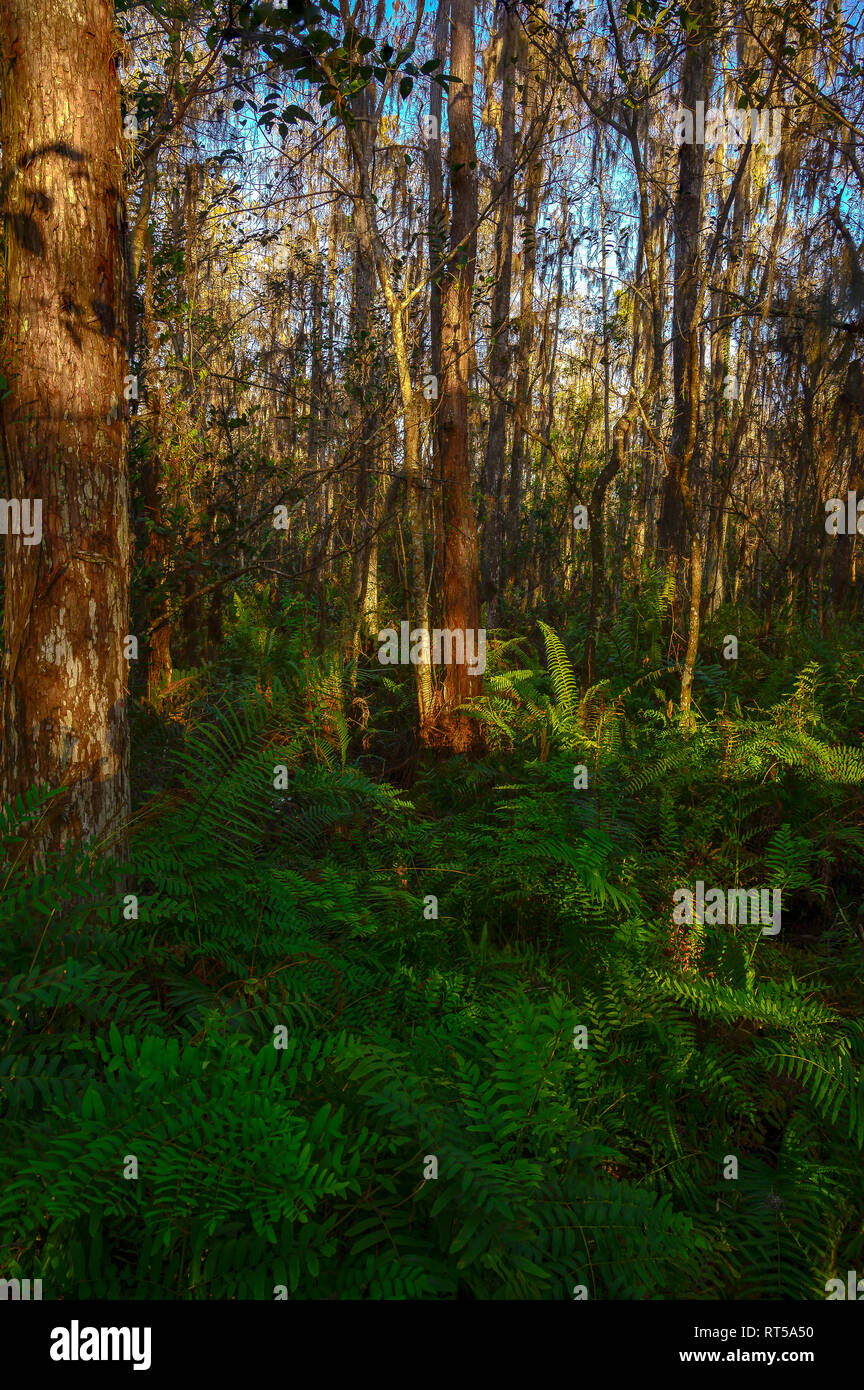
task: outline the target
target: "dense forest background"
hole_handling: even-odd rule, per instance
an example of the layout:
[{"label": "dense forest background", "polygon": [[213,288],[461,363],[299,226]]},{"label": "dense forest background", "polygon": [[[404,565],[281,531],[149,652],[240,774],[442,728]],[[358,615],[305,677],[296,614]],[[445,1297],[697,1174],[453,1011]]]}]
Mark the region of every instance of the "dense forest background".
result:
[{"label": "dense forest background", "polygon": [[[864,1142],[864,550],[864,55],[861,5],[831,1],[471,0],[233,4],[222,0],[0,0],[0,424],[4,561],[0,850],[0,1277],[43,1280],[44,1298],[259,1299],[822,1299],[864,1261],[861,1167]],[[745,915],[682,920],[674,905],[699,885],[781,894],[779,932]],[[434,661],[433,631],[455,635],[483,659]],[[381,661],[390,629],[401,659]]]}]

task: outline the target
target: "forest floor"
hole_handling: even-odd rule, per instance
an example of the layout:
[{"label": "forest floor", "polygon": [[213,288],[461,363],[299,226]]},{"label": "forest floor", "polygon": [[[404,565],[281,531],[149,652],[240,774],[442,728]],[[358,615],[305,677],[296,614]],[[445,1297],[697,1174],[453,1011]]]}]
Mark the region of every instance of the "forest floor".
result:
[{"label": "forest floor", "polygon": [[[411,752],[412,676],[364,660],[352,680],[339,653],[308,655],[308,616],[292,602],[277,612],[254,592],[238,598],[220,662],[176,678],[157,706],[138,703],[133,727],[136,809],[128,859],[119,864],[93,848],[70,849],[0,899],[7,1047],[0,1066],[15,1149],[2,1160],[0,1215],[14,1236],[18,1265],[59,1297],[269,1297],[474,1298],[823,1298],[827,1279],[864,1263],[859,1176],[864,1135],[862,926],[864,645],[861,630],[798,630],[782,652],[743,639],[739,661],[697,667],[694,725],[685,731],[669,713],[676,673],[661,657],[659,622],[648,599],[624,607],[598,656],[607,678],[582,696],[574,672],[583,634],[574,620],[491,643],[482,718],[487,751],[472,759]],[[779,890],[783,908],[776,935],[749,921],[681,923],[672,905],[698,884]],[[47,804],[36,795],[2,822],[7,872]]]}]

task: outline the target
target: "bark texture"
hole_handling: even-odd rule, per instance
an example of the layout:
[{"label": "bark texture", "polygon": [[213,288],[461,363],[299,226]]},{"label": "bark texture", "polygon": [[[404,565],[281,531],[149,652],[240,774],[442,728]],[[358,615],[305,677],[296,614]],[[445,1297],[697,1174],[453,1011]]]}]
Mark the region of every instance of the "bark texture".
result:
[{"label": "bark texture", "polygon": [[112,6],[105,0],[0,0],[0,58],[2,62],[2,186],[8,258],[0,369],[9,386],[1,408],[7,496],[42,500],[42,543],[25,546],[22,536],[6,537],[2,708],[4,797],[14,796],[32,785],[70,788],[62,818],[55,821],[48,838],[55,843],[116,828],[128,810],[127,660],[129,517],[124,380],[127,374],[126,212],[123,187],[120,105]]}]

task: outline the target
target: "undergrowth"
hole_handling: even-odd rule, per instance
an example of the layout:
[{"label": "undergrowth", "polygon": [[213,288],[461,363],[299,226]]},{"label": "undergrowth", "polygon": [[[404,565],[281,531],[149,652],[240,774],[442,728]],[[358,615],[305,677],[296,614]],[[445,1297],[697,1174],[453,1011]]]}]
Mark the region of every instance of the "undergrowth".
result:
[{"label": "undergrowth", "polygon": [[[797,635],[798,669],[783,652],[748,648],[738,670],[706,659],[695,675],[696,722],[683,732],[669,703],[670,677],[659,643],[662,585],[623,608],[597,659],[605,678],[583,694],[574,675],[580,632],[549,627],[491,646],[486,696],[472,709],[487,733],[483,759],[421,760],[407,786],[388,777],[395,728],[408,717],[411,681],[307,652],[299,606],[272,613],[253,591],[238,597],[221,667],[192,673],[136,716],[136,806],[126,859],[110,859],[99,846],[79,846],[25,871],[30,843],[53,798],[36,790],[1,816],[0,1274],[42,1279],[46,1297],[123,1298],[321,1298],[569,1298],[666,1299],[822,1299],[827,1278],[864,1262],[860,1179],[864,1124],[862,981],[864,823],[861,634]],[[783,932],[770,939],[757,926],[675,927],[672,891],[696,882],[783,889]]]}]

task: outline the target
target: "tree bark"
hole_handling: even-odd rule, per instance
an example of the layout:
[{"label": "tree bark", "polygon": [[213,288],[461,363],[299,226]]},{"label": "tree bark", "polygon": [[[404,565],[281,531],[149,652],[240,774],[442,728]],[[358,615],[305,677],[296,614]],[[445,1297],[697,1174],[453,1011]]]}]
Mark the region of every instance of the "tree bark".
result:
[{"label": "tree bark", "polygon": [[129,510],[124,383],[128,369],[126,216],[121,147],[120,104],[112,5],[106,0],[0,0],[2,186],[8,230],[7,298],[0,362],[9,390],[2,404],[2,435],[10,496],[42,500],[42,544],[25,545],[20,535],[6,541],[2,711],[4,796],[8,798],[32,786],[69,787],[64,816],[46,833],[45,844],[117,831],[129,810],[128,732],[126,706],[129,561]]},{"label": "tree bark", "polygon": [[509,338],[514,219],[514,158],[517,73],[512,59],[517,40],[516,14],[509,6],[502,10],[501,26],[502,60],[501,128],[499,142],[500,199],[495,241],[495,287],[492,307],[489,358],[489,422],[484,473],[483,581],[486,592],[486,620],[489,627],[497,627],[499,614],[499,595],[502,579],[502,507],[506,449],[507,411],[506,389],[510,363]]},{"label": "tree bark", "polygon": [[[438,420],[443,495],[444,575],[444,626],[452,631],[477,634],[480,624],[478,543],[472,497],[469,458],[468,387],[473,328],[471,314],[477,243],[476,225],[478,212],[473,97],[475,66],[475,27],[474,0],[451,0],[451,76],[448,99],[451,206],[450,254],[443,278],[442,384]],[[479,742],[479,725],[455,709],[464,702],[483,693],[483,674],[471,674],[467,662],[448,665],[442,689],[436,736],[454,751],[466,751]]]},{"label": "tree bark", "polygon": [[[526,432],[530,425],[532,392],[531,359],[534,336],[534,287],[536,263],[536,233],[543,169],[542,145],[538,145],[526,169],[523,195],[525,208],[522,249],[522,273],[520,293],[520,329],[513,370],[515,375],[513,433],[505,530],[506,544],[505,582],[515,579],[521,520]],[[525,129],[532,129],[539,109],[539,87],[537,74],[529,58],[523,107]]]},{"label": "tree bark", "polygon": [[[403,414],[403,444],[406,481],[405,508],[411,563],[411,616],[417,627],[428,629],[428,600],[426,584],[424,533],[421,494],[422,485],[418,404],[413,384],[406,332],[407,314],[393,285],[378,224],[376,208],[369,178],[369,168],[355,132],[349,129],[348,135],[355,161],[359,191],[355,204],[356,225],[364,252],[374,264],[385,301],[393,334],[393,348]],[[431,663],[425,660],[416,662],[416,673],[419,719],[421,728],[428,717],[432,701]]]},{"label": "tree bark", "polygon": [[[699,315],[704,285],[700,262],[706,152],[704,143],[680,144],[678,186],[674,215],[675,242],[672,341],[674,410],[669,455],[669,468],[665,484],[658,539],[659,548],[677,576],[687,547],[686,491],[687,476],[694,449],[698,422],[699,396]],[[711,50],[705,29],[710,0],[701,0],[693,13],[702,23],[687,43],[682,67],[681,104],[690,111],[707,98],[711,77]]]},{"label": "tree bark", "polygon": [[143,325],[148,355],[146,384],[148,439],[141,470],[142,505],[145,518],[144,562],[146,567],[147,611],[149,625],[156,624],[150,632],[147,657],[147,693],[150,700],[172,678],[171,633],[167,580],[168,544],[164,531],[163,507],[164,483],[162,464],[162,436],[163,390],[155,365],[157,337],[154,319],[152,245],[147,239]]}]

